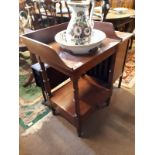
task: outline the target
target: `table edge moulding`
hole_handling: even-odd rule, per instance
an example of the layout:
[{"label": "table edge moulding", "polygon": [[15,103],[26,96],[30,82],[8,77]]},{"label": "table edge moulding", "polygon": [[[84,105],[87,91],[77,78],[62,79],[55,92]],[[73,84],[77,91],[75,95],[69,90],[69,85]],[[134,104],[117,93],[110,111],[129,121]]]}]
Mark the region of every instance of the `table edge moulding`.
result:
[{"label": "table edge moulding", "polygon": [[[54,115],[60,114],[62,116],[75,126],[77,129],[78,136],[82,136],[82,124],[87,116],[97,109],[105,107],[109,105],[112,92],[112,88],[114,80],[114,72],[116,60],[116,56],[118,51],[119,46],[122,42],[122,38],[117,36],[115,32],[112,24],[107,22],[95,22],[94,27],[105,33],[107,37],[96,50],[91,53],[87,55],[74,55],[68,52],[61,48],[59,44],[55,42],[54,37],[57,33],[67,28],[67,23],[60,24],[36,31],[22,36],[22,40],[32,54],[36,55],[38,61],[40,65],[42,79],[43,79],[44,94],[47,100],[47,105],[51,108]],[[46,66],[43,64],[47,64],[58,72],[68,77],[68,82],[62,81],[61,86],[54,90],[52,90],[49,81],[48,76],[46,72]],[[97,76],[91,76],[91,74],[87,74],[91,69],[98,65],[103,64],[101,63],[108,60],[107,74],[107,78],[106,82],[102,82]],[[128,34],[122,33],[122,36],[128,40],[131,36]],[[104,72],[102,69],[100,72]],[[122,73],[122,67],[121,70]]]}]

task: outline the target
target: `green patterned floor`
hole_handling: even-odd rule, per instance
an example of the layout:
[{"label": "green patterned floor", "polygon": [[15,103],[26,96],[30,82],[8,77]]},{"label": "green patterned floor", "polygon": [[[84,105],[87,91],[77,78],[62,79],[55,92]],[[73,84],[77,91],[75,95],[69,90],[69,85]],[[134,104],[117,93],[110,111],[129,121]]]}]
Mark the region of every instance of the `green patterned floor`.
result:
[{"label": "green patterned floor", "polygon": [[[21,57],[20,56],[19,63],[20,63],[19,66],[19,124],[25,129],[26,129],[32,126],[38,121],[48,114],[50,110],[49,109],[49,108],[41,104],[41,103],[43,99],[41,91],[42,90],[38,87],[37,87],[34,81],[29,86],[25,87],[23,87],[23,85],[29,76],[31,72],[30,63],[31,65],[30,60],[27,55],[26,58],[23,53],[22,53],[25,58]],[[28,54],[28,52],[24,52],[27,54]]]}]

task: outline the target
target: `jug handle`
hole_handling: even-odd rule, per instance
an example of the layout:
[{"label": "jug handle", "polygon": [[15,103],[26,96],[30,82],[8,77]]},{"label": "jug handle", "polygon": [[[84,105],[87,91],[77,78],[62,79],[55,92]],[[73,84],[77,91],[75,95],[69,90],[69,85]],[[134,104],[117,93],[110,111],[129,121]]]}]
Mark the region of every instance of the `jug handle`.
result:
[{"label": "jug handle", "polygon": [[95,5],[95,1],[94,0],[90,0],[91,5],[92,4],[90,13],[90,17],[89,20],[90,18],[90,22],[91,24],[93,13]]}]

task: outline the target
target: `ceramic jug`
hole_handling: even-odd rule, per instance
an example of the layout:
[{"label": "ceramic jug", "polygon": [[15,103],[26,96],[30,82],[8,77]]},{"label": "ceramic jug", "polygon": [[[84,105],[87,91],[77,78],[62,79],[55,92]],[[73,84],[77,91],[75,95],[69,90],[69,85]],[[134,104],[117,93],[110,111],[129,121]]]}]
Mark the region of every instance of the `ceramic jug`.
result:
[{"label": "ceramic jug", "polygon": [[[67,3],[71,11],[71,19],[68,25],[66,32],[66,40],[69,45],[84,45],[89,44],[89,43],[91,39],[92,30],[94,25],[92,20],[92,16],[94,7],[94,0],[69,0],[71,1],[67,1]],[[90,12],[90,16],[89,14],[90,3],[92,4],[91,7],[92,5]]]}]

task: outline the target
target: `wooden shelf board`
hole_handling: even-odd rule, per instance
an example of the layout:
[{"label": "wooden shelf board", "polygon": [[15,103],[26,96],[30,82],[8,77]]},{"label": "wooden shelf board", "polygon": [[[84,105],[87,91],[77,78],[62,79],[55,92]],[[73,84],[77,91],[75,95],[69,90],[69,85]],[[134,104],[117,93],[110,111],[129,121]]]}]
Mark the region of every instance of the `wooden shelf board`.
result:
[{"label": "wooden shelf board", "polygon": [[[96,82],[95,80],[90,77],[86,75],[86,76],[80,78],[78,84],[79,90],[80,108],[80,115],[83,116],[85,115],[93,109],[96,108],[96,105],[100,105],[104,103],[110,96],[111,92],[109,89],[103,87],[97,83]],[[51,98],[52,102],[53,102],[59,107],[73,117],[75,117],[76,116],[75,111],[75,105],[73,101],[73,90],[72,81],[70,81],[52,93],[53,96]]]}]

